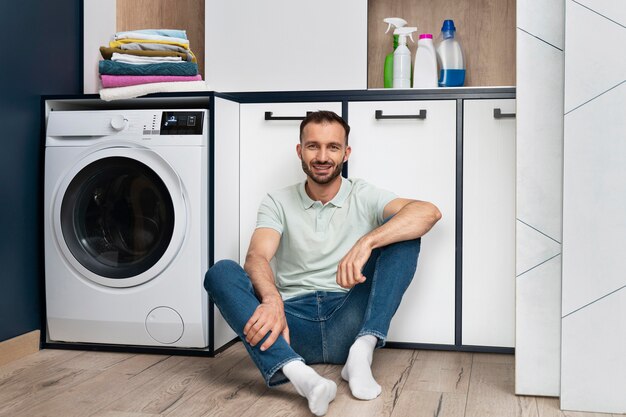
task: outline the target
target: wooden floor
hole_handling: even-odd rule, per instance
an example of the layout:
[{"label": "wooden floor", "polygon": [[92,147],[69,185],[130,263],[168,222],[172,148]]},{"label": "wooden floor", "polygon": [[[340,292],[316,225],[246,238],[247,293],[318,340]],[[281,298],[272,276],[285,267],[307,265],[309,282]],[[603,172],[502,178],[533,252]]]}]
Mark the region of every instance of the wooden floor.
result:
[{"label": "wooden floor", "polygon": [[[59,417],[108,417],[199,416],[252,417],[311,416],[306,403],[289,384],[273,389],[267,389],[240,342],[214,358],[206,358],[60,350],[44,350],[0,367],[0,416]],[[558,400],[553,398],[514,396],[514,359],[512,355],[481,354],[390,349],[376,351],[373,367],[374,375],[383,388],[382,396],[372,401],[360,401],[353,398],[346,383],[340,377],[340,365],[315,365],[319,373],[337,382],[338,393],[326,416],[419,417],[609,417],[609,414],[562,412],[558,410]]]}]

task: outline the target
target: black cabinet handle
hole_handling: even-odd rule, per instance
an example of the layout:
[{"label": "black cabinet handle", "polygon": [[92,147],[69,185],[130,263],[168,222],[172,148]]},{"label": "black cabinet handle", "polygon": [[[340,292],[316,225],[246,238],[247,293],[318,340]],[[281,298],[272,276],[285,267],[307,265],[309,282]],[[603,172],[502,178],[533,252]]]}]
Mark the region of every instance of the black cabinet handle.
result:
[{"label": "black cabinet handle", "polygon": [[383,111],[381,110],[376,110],[375,113],[375,117],[377,120],[386,119],[426,119],[426,116],[427,112],[425,109],[421,109],[417,115],[383,115]]},{"label": "black cabinet handle", "polygon": [[500,108],[494,108],[493,113],[493,115],[495,119],[508,118],[515,118],[517,114],[513,113],[502,113]]},{"label": "black cabinet handle", "polygon": [[[265,119],[266,121],[275,120],[304,120],[305,116],[273,116],[273,112],[269,111],[265,111]],[[307,116],[312,112],[308,111],[306,112]]]}]

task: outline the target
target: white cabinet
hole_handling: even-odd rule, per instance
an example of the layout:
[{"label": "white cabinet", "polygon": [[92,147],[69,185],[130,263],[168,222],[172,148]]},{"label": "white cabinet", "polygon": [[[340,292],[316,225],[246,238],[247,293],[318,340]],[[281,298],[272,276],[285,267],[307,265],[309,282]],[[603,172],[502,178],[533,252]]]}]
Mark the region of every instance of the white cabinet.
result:
[{"label": "white cabinet", "polygon": [[295,118],[303,118],[307,111],[330,110],[341,115],[342,106],[340,102],[330,103],[304,103],[240,104],[240,228],[240,260],[243,265],[251,237],[255,227],[257,211],[260,203],[267,193],[304,180],[305,176],[296,152],[296,146],[299,142],[299,132],[300,120],[266,120],[266,112],[272,112],[271,117],[276,118],[288,117]]},{"label": "white cabinet", "polygon": [[498,100],[464,100],[463,153],[463,194],[462,341],[463,345],[512,347],[515,343],[515,177],[516,170],[515,155],[515,99]]},{"label": "white cabinet", "polygon": [[[346,102],[352,152],[347,167],[350,178],[362,178],[377,186],[394,192],[400,197],[431,201],[442,211],[442,218],[429,233],[424,236],[417,271],[391,324],[387,341],[400,343],[456,346],[515,347],[515,136],[515,99],[460,98],[365,101],[359,96],[329,93],[325,102],[288,102],[294,96],[285,95],[280,103],[243,103],[239,105],[239,232],[239,260],[243,263],[255,225],[258,207],[266,193],[305,180],[296,152],[300,121],[308,111],[330,110],[342,115],[342,104]],[[268,112],[275,117],[293,120],[265,120]],[[232,139],[237,137],[236,128],[231,131]],[[499,109],[499,117],[494,116],[494,109]],[[244,99],[261,100],[245,95]],[[230,166],[223,162],[221,170]],[[230,223],[225,228],[237,228]],[[457,259],[462,259],[462,265],[457,265]],[[229,184],[236,186],[234,178]]]},{"label": "white cabinet", "polygon": [[[437,101],[349,102],[350,143],[353,149],[348,165],[349,177],[362,178],[377,186],[394,192],[400,197],[429,201],[435,204],[442,213],[442,218],[430,232],[423,237],[417,272],[392,322],[388,337],[389,342],[441,344],[453,345],[455,341],[455,233],[456,211],[455,207],[456,177],[456,100]],[[382,116],[426,114],[423,119],[376,119],[376,110],[382,111]]]},{"label": "white cabinet", "polygon": [[367,0],[320,0],[309,2],[286,0],[243,0],[237,1],[207,0],[205,4],[205,78],[210,89],[218,91],[261,91],[361,89],[367,89]]}]

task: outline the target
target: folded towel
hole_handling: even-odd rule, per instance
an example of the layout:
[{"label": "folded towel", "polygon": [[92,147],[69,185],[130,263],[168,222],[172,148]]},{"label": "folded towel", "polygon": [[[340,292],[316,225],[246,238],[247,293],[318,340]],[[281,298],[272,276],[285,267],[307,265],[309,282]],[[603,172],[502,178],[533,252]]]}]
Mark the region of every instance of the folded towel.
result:
[{"label": "folded towel", "polygon": [[176,57],[176,56],[180,57],[184,60],[188,60],[189,56],[187,53],[165,50],[130,50],[118,48],[100,47],[100,53],[104,59],[111,59],[113,54],[114,53],[137,56],[149,56],[163,57],[167,56]]},{"label": "folded towel", "polygon": [[117,53],[113,53],[111,59],[112,61],[126,63],[136,65],[141,65],[157,63],[163,62],[176,63],[180,63],[185,62],[179,56],[173,57],[147,57],[128,55],[121,54]]},{"label": "folded towel", "polygon": [[161,41],[176,42],[176,43],[189,45],[189,40],[185,37],[186,38],[181,38],[165,36],[158,35],[146,34],[135,32],[125,32],[127,33],[117,34],[114,36],[115,40],[136,39],[148,40],[157,41]]},{"label": "folded towel", "polygon": [[173,45],[178,46],[185,49],[189,49],[189,42],[183,43],[173,41],[169,40],[150,40],[134,38],[126,38],[124,39],[115,40],[109,42],[109,47],[119,47],[124,44],[131,43],[147,43],[158,44]]},{"label": "folded towel", "polygon": [[167,75],[190,76],[198,75],[198,67],[196,63],[186,61],[178,63],[161,63],[138,65],[129,64],[108,60],[101,60],[99,63],[99,70],[100,74],[119,75]]},{"label": "folded towel", "polygon": [[141,29],[143,30],[138,30],[117,32],[115,35],[116,36],[122,35],[130,33],[137,33],[142,34],[157,35],[171,37],[186,39],[188,39],[185,30],[169,29]]},{"label": "folded towel", "polygon": [[166,82],[154,83],[130,86],[113,88],[104,88],[100,90],[100,96],[103,101],[110,101],[120,99],[128,99],[152,93],[173,92],[204,91],[208,91],[205,81],[191,81],[189,82]]},{"label": "folded towel", "polygon": [[122,44],[117,47],[123,50],[139,50],[162,51],[174,51],[184,53],[188,55],[188,61],[197,62],[195,57],[193,53],[190,49],[186,49],[179,46],[173,45],[154,43],[133,42],[129,43]]},{"label": "folded towel", "polygon": [[105,74],[100,76],[103,88],[111,88],[145,84],[149,83],[164,82],[179,82],[202,81],[202,78],[200,74],[193,76],[168,76],[142,75],[138,76],[134,75],[107,75]]}]

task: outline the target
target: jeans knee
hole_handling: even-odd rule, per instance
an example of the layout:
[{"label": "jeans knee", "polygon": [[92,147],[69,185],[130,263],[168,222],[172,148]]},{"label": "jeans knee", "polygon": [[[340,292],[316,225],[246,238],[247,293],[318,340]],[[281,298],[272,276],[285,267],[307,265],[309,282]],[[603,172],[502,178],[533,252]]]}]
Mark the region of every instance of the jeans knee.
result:
[{"label": "jeans knee", "polygon": [[415,257],[419,255],[421,247],[421,237],[415,239],[397,242],[382,248],[383,250],[387,252],[391,251],[400,255]]},{"label": "jeans knee", "polygon": [[206,272],[204,280],[204,287],[210,294],[218,290],[226,280],[227,278],[243,271],[243,270],[239,264],[231,260],[221,260],[216,263]]}]

